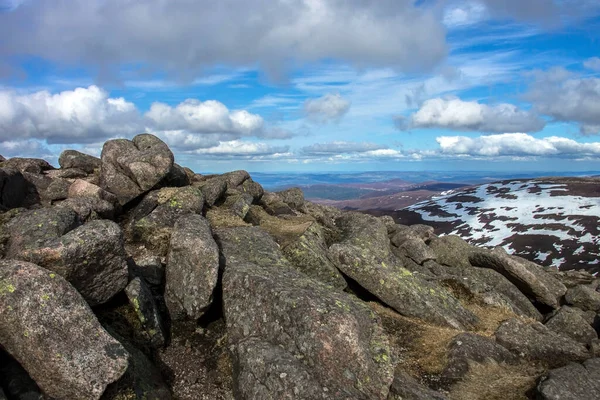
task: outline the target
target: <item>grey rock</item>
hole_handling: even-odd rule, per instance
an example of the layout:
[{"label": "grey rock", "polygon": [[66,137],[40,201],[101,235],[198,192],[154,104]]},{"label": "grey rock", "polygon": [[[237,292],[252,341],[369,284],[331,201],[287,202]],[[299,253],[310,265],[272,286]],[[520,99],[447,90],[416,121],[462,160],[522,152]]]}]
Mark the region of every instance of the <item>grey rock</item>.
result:
[{"label": "grey rock", "polygon": [[264,189],[259,183],[254,181],[250,177],[239,187],[242,192],[250,195],[253,199],[253,203],[258,203],[261,199],[264,193]]},{"label": "grey rock", "polygon": [[518,364],[519,358],[513,354],[507,349],[499,345],[495,341],[485,337],[469,333],[463,333],[454,337],[450,343],[448,350],[448,362],[442,374],[444,378],[454,381],[459,380],[469,371],[469,362],[475,362],[482,363],[491,361],[499,363]]},{"label": "grey rock", "polygon": [[101,161],[99,158],[86,154],[80,152],[75,150],[65,150],[60,154],[58,162],[61,168],[66,169],[70,169],[75,168],[83,171],[88,174],[95,173],[93,172],[101,167]]},{"label": "grey rock", "polygon": [[55,168],[46,161],[42,159],[30,158],[25,158],[13,157],[3,162],[2,165],[3,168],[10,168],[18,170],[23,173],[25,172],[35,174],[40,174],[45,171],[54,169]]},{"label": "grey rock", "polygon": [[55,178],[57,179],[53,179],[46,189],[46,190],[41,193],[41,198],[51,204],[57,200],[61,200],[66,199],[69,195],[69,189],[72,183],[68,180],[60,178]]},{"label": "grey rock", "polygon": [[582,364],[573,363],[557,369],[551,370],[545,378],[541,380],[537,388],[538,399],[543,400],[595,400],[600,398],[600,358],[595,358],[586,361]]},{"label": "grey rock", "polygon": [[116,195],[120,204],[124,205],[153,188],[169,174],[173,165],[174,157],[167,145],[155,136],[147,134],[143,134],[134,137],[132,141],[123,139],[109,140],[104,144],[101,157],[101,186],[106,190]]},{"label": "grey rock", "polygon": [[107,219],[111,220],[115,218],[118,208],[111,202],[95,197],[77,197],[73,198],[69,198],[58,203],[57,206],[68,208],[74,211],[78,216],[81,221],[86,221],[100,219]]},{"label": "grey rock", "polygon": [[68,168],[64,169],[50,170],[45,172],[45,175],[53,179],[61,178],[64,179],[73,179],[88,178],[89,174],[82,170],[77,168]]},{"label": "grey rock", "polygon": [[211,230],[207,220],[199,215],[191,215],[179,218],[175,225],[171,238],[166,271],[166,280],[165,299],[172,318],[177,319],[183,316],[194,319],[201,317],[213,301],[213,293],[217,283],[219,267],[219,249],[212,236]]},{"label": "grey rock", "polygon": [[565,286],[551,275],[545,271],[542,267],[534,263],[519,257],[508,255],[502,248],[496,248],[491,251],[480,251],[472,253],[469,258],[470,262],[475,266],[493,269],[502,274],[526,295],[538,302],[556,309],[560,304],[560,300],[567,290]]},{"label": "grey rock", "polygon": [[52,397],[63,399],[99,399],[107,385],[118,380],[128,367],[128,354],[120,343],[106,333],[85,301],[69,283],[57,274],[30,263],[12,260],[0,261],[0,342],[5,349],[16,358],[45,393]]},{"label": "grey rock", "polygon": [[164,187],[182,187],[190,185],[190,180],[184,168],[179,165],[174,163],[169,172],[161,181],[157,186]]},{"label": "grey rock", "polygon": [[4,390],[0,390],[0,399],[5,400],[45,400],[48,398],[43,395],[40,389],[27,372],[14,358],[4,351],[0,350],[0,389],[3,388]]},{"label": "grey rock", "polygon": [[546,326],[555,332],[587,345],[593,340],[598,338],[596,331],[584,317],[582,312],[576,309],[566,306],[562,306],[545,324]]},{"label": "grey rock", "polygon": [[336,220],[339,227],[341,227],[343,240],[339,243],[331,246],[330,250],[341,271],[356,281],[364,288],[403,315],[420,318],[428,322],[460,329],[468,329],[477,324],[478,320],[476,316],[462,306],[458,300],[442,287],[426,281],[403,267],[397,258],[391,253],[385,225],[375,217],[364,214],[350,212],[344,214]]},{"label": "grey rock", "polygon": [[211,179],[195,184],[201,191],[204,197],[206,205],[210,207],[216,204],[219,200],[223,198],[227,189],[227,183],[226,179],[220,177],[216,177]]},{"label": "grey rock", "polygon": [[98,186],[81,179],[76,179],[68,188],[68,198],[89,197],[94,197],[108,202],[115,205],[118,204],[118,200],[115,195],[111,193],[104,190]]},{"label": "grey rock", "polygon": [[226,181],[229,188],[235,188],[242,184],[245,181],[250,178],[249,172],[242,170],[238,170],[236,171],[232,171],[221,175]]},{"label": "grey rock", "polygon": [[421,384],[415,379],[406,373],[401,371],[396,373],[394,380],[390,388],[390,394],[387,400],[447,400],[447,397],[443,394],[433,390]]},{"label": "grey rock", "polygon": [[229,341],[232,347],[234,364],[240,367],[233,373],[239,399],[270,398],[327,399],[386,399],[393,376],[394,367],[388,341],[377,318],[365,304],[345,293],[334,291],[292,269],[268,264],[264,266],[238,261],[230,256],[226,261],[223,282],[224,309]]},{"label": "grey rock", "polygon": [[270,192],[265,192],[261,198],[260,203],[267,212],[271,215],[277,216],[286,215],[295,215],[295,213],[289,205],[283,201],[283,200],[278,194]]},{"label": "grey rock", "polygon": [[428,247],[422,239],[418,238],[409,238],[404,240],[398,248],[401,254],[402,254],[416,262],[416,263],[421,265],[425,262],[431,260],[436,261],[437,257],[435,252]]},{"label": "grey rock", "polygon": [[410,226],[410,229],[421,239],[426,242],[428,242],[434,238],[436,237],[436,236],[434,232],[434,228],[430,226],[421,224],[415,224]]},{"label": "grey rock", "polygon": [[578,285],[568,290],[565,296],[565,301],[569,304],[579,308],[585,311],[593,311],[597,312],[600,311],[600,293],[595,290],[591,287],[584,285]]},{"label": "grey rock", "polygon": [[472,267],[469,261],[469,254],[477,249],[470,245],[460,237],[456,235],[450,235],[433,238],[429,243],[430,248],[436,255],[437,262],[444,265],[461,269]]},{"label": "grey rock", "polygon": [[582,361],[591,357],[590,353],[586,348],[586,346],[567,337],[557,334],[545,326],[538,322],[528,323],[513,318],[502,323],[495,333],[496,340],[499,344],[516,353],[528,359],[542,361],[553,367],[557,367],[562,366],[572,361]]},{"label": "grey rock", "polygon": [[134,278],[126,287],[125,292],[136,314],[144,329],[148,335],[150,344],[156,347],[160,347],[164,345],[166,341],[166,336],[160,314],[151,292],[144,282],[139,278]]},{"label": "grey rock", "polygon": [[293,209],[300,211],[304,205],[305,201],[303,191],[299,188],[290,188],[285,190],[277,192],[277,194],[282,200],[286,204]]},{"label": "grey rock", "polygon": [[164,283],[165,275],[165,267],[158,256],[147,256],[135,259],[131,271],[134,277],[140,277],[151,286],[156,287],[160,287]]}]

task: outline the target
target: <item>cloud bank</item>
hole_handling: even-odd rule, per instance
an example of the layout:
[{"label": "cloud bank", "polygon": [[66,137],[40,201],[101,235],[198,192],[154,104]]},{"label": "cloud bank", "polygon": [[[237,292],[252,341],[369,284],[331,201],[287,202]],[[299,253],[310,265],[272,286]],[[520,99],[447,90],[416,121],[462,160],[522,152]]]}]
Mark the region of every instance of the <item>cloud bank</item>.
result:
[{"label": "cloud bank", "polygon": [[330,93],[319,98],[306,100],[304,104],[304,111],[309,120],[319,123],[325,123],[338,121],[347,113],[350,108],[351,103],[340,95],[341,94]]}]

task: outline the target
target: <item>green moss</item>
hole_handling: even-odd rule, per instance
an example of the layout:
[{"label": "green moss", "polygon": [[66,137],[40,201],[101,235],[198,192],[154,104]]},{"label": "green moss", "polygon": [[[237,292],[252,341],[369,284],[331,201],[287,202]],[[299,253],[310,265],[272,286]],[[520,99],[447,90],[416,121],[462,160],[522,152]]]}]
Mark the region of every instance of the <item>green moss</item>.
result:
[{"label": "green moss", "polygon": [[56,276],[56,274],[54,273],[50,273],[49,275],[51,279],[54,279]]}]

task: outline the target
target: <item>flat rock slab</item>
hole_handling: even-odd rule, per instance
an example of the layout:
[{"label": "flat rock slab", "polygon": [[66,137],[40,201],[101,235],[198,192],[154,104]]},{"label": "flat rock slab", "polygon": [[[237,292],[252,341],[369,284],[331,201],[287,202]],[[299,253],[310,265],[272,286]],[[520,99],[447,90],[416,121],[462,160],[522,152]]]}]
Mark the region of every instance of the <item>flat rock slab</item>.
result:
[{"label": "flat rock slab", "polygon": [[600,293],[598,292],[592,287],[585,285],[578,285],[574,287],[569,289],[566,294],[565,297],[566,302],[585,311],[593,311],[597,312],[600,311]]},{"label": "flat rock slab", "polygon": [[496,248],[491,251],[479,251],[471,254],[469,257],[470,262],[475,266],[494,269],[503,275],[520,289],[525,294],[540,303],[551,307],[555,309],[559,307],[561,297],[566,293],[567,289],[564,285],[550,274],[545,271],[542,267],[534,263],[519,257],[508,255],[502,248]]},{"label": "flat rock slab", "polygon": [[462,306],[460,302],[445,289],[440,286],[422,279],[401,265],[398,258],[391,253],[386,225],[375,217],[358,213],[347,213],[337,219],[338,226],[342,228],[342,241],[330,247],[331,254],[337,262],[341,271],[356,281],[364,288],[403,315],[422,319],[428,322],[460,329],[468,329],[474,327],[478,321],[477,317]]},{"label": "flat rock slab", "polygon": [[57,274],[30,263],[4,259],[0,264],[0,344],[18,360],[45,393],[58,399],[99,399],[107,385],[118,380],[128,368],[128,354],[120,343],[108,334],[102,327],[85,301],[69,283]]},{"label": "flat rock slab", "polygon": [[582,311],[566,306],[562,306],[544,325],[555,332],[587,345],[599,337],[598,336],[595,330],[585,318]]},{"label": "flat rock slab", "polygon": [[291,268],[280,266],[261,266],[250,263],[233,261],[226,261],[223,283],[223,300],[229,341],[232,346],[235,365],[239,366],[234,375],[239,399],[276,398],[315,399],[386,399],[393,376],[394,367],[388,340],[377,317],[365,304],[345,293],[333,291],[326,286],[307,277]]},{"label": "flat rock slab", "polygon": [[551,370],[546,378],[541,381],[537,388],[538,396],[539,400],[596,400],[600,398],[600,358],[595,358],[586,361],[582,364],[573,363],[558,369]]},{"label": "flat rock slab", "polygon": [[58,162],[61,168],[65,169],[72,168],[76,168],[90,174],[101,167],[101,161],[99,158],[86,154],[80,152],[75,150],[65,150],[60,154]]}]

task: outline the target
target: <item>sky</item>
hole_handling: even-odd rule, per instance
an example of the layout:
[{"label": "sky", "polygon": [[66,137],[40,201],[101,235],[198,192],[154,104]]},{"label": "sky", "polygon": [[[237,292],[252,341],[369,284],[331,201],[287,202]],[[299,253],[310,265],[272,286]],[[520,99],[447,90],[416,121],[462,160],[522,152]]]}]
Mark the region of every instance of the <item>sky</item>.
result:
[{"label": "sky", "polygon": [[0,154],[6,157],[42,157],[54,164],[64,149],[76,149],[99,157],[105,140],[131,137],[144,132],[155,134],[171,146],[178,163],[199,172],[221,172],[238,169],[260,172],[373,171],[600,171],[600,1],[594,0],[59,0],[0,0]]}]

